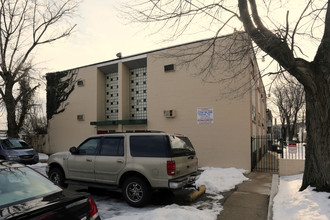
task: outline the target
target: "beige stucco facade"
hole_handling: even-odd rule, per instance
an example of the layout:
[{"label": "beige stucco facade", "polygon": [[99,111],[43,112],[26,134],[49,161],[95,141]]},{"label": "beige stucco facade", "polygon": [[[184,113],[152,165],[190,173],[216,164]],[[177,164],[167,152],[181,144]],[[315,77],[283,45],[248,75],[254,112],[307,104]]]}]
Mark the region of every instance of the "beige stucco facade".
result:
[{"label": "beige stucco facade", "polygon": [[[259,76],[257,63],[253,52],[246,54],[239,59],[226,60],[217,57],[226,57],[226,46],[234,42],[233,38],[238,36],[234,35],[217,38],[212,49],[196,57],[197,50],[202,51],[211,45],[210,41],[201,41],[122,58],[79,68],[77,79],[84,82],[82,86],[77,86],[66,101],[68,105],[63,113],[53,115],[48,124],[48,140],[44,150],[47,154],[67,150],[72,146],[76,146],[88,136],[111,131],[144,130],[155,130],[183,134],[189,137],[194,145],[199,159],[199,166],[228,167],[235,167],[250,170],[251,166],[251,136],[257,136],[266,135],[266,104],[264,87]],[[116,98],[110,97],[109,77],[116,79]],[[136,74],[143,74],[145,78],[133,78],[133,69],[146,67]],[[212,63],[210,71],[199,71],[202,67]],[[202,121],[201,115],[207,110],[211,113],[206,115],[207,121]],[[228,84],[220,80],[235,75]],[[110,112],[110,103],[114,105],[116,110]],[[170,71],[165,71],[164,67],[170,65]],[[77,120],[77,115],[83,115],[83,119]],[[173,115],[167,115],[170,109]],[[109,73],[116,73],[113,78]],[[183,61],[191,59],[188,64]],[[189,56],[182,56],[182,54],[189,54]],[[215,61],[209,62],[212,57]],[[213,51],[218,51],[217,56]],[[237,44],[235,48],[240,48]]]}]

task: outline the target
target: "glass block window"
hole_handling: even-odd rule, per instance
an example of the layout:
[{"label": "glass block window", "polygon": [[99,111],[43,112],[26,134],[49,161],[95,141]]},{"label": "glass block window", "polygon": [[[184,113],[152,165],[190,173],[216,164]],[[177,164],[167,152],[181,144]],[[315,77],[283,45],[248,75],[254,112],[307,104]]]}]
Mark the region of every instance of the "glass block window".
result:
[{"label": "glass block window", "polygon": [[106,74],[106,81],[105,79],[106,87],[106,98],[105,102],[106,108],[106,120],[118,120],[118,73],[109,73],[111,74]]},{"label": "glass block window", "polygon": [[130,119],[147,119],[147,82],[146,67],[142,67],[144,68],[130,69]]}]

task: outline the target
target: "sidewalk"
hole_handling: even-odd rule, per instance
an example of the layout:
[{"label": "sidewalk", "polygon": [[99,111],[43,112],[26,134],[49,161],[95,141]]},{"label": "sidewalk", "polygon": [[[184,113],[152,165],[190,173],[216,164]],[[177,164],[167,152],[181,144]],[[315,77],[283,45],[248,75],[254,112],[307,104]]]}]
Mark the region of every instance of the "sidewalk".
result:
[{"label": "sidewalk", "polygon": [[217,220],[267,220],[269,197],[271,189],[272,177],[273,174],[269,173],[250,172],[247,176],[251,181],[246,181],[239,185],[238,184],[237,190],[230,195],[225,202],[223,206],[223,209],[218,216]]}]

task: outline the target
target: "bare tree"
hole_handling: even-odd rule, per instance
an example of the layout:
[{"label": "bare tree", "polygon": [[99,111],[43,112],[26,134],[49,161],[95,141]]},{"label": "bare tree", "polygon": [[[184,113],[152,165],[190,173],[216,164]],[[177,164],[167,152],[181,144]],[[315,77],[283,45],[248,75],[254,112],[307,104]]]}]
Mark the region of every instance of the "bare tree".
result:
[{"label": "bare tree", "polygon": [[[299,3],[305,6],[300,12],[300,16],[291,21],[289,9],[281,22],[274,20],[269,16],[270,12],[289,1],[253,0],[239,0],[235,1],[223,0],[210,1],[204,0],[143,0],[141,1],[134,1],[134,5],[128,6],[131,15],[135,20],[151,24],[156,23],[159,31],[161,29],[172,30],[173,37],[177,37],[188,31],[190,27],[202,28],[200,22],[205,21],[208,30],[215,27],[214,36],[216,37],[228,28],[232,29],[237,23],[239,30],[242,26],[257,47],[277,62],[281,69],[271,74],[275,75],[287,72],[296,78],[304,86],[306,101],[307,147],[303,182],[300,190],[304,190],[310,185],[321,191],[330,191],[330,107],[330,8],[327,1],[310,0]],[[301,36],[308,37],[319,44],[313,60],[309,61],[305,59],[304,45],[299,44],[300,40],[296,40]],[[319,32],[324,35],[317,39]],[[297,5],[291,11],[297,11]],[[263,8],[263,13],[260,13],[259,8]]]},{"label": "bare tree", "polygon": [[33,51],[41,45],[48,44],[62,38],[69,36],[72,32],[75,26],[68,23],[68,19],[75,13],[79,1],[73,0],[0,0],[0,96],[1,102],[5,107],[7,114],[7,118],[8,136],[17,137],[27,115],[31,108],[31,103],[35,92],[39,86],[34,75],[32,59],[33,55]]},{"label": "bare tree", "polygon": [[23,134],[24,139],[26,142],[31,144],[35,138],[39,136],[39,135],[43,135],[47,134],[47,119],[44,113],[43,113],[41,104],[34,103],[30,110],[28,114],[26,114],[26,118],[24,123],[22,126],[21,131]]},{"label": "bare tree", "polygon": [[277,106],[279,111],[282,124],[283,133],[282,137],[286,140],[286,133],[288,133],[289,141],[292,141],[295,134],[298,117],[298,114],[305,104],[305,96],[303,86],[295,80],[286,78],[283,82],[278,83],[273,90],[274,98],[273,103]]}]

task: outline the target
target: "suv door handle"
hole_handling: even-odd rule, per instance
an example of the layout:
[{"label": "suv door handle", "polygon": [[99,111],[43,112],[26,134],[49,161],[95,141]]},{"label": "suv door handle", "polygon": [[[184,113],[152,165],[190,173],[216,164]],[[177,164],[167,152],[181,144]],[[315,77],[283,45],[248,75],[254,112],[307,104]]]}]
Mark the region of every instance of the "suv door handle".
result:
[{"label": "suv door handle", "polygon": [[86,161],[88,162],[92,162],[92,159],[88,159],[87,157]]},{"label": "suv door handle", "polygon": [[125,162],[121,159],[117,160],[117,163],[123,163]]}]

